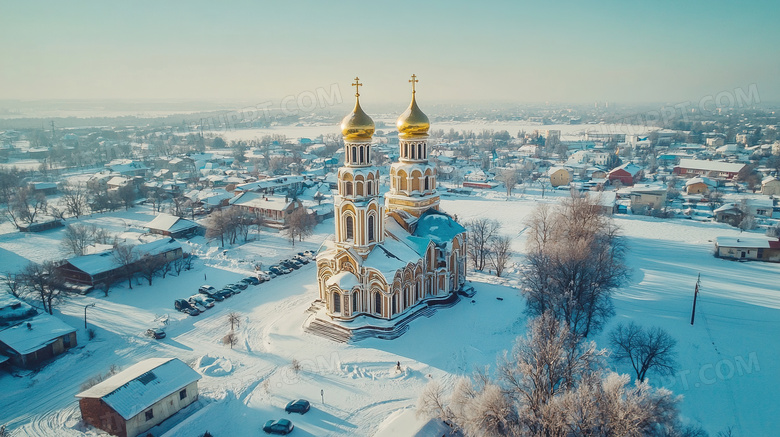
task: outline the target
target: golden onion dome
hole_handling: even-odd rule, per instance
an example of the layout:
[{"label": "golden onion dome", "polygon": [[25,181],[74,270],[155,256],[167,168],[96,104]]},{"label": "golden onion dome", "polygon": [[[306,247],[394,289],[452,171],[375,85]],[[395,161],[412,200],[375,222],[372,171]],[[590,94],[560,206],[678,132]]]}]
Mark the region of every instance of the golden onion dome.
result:
[{"label": "golden onion dome", "polygon": [[416,102],[416,89],[415,85],[417,81],[416,75],[412,75],[412,79],[408,82],[412,83],[413,91],[412,100],[408,109],[397,119],[396,124],[401,138],[407,138],[423,136],[427,136],[430,125],[429,118],[421,111]]},{"label": "golden onion dome", "polygon": [[[375,130],[375,125],[373,121],[362,109],[359,103],[359,93],[356,91],[356,102],[353,111],[343,119],[340,126],[345,141],[353,141],[370,140]],[[356,77],[356,83],[352,85],[357,87],[361,85]]]}]

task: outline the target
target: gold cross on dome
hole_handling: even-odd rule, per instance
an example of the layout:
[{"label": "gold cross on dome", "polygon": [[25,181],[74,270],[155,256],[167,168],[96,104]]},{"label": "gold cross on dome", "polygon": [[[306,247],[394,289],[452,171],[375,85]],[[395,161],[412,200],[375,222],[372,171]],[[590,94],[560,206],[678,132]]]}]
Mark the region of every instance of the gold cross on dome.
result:
[{"label": "gold cross on dome", "polygon": [[416,93],[416,83],[420,81],[416,79],[416,75],[414,73],[409,81],[412,85],[413,93]]},{"label": "gold cross on dome", "polygon": [[359,86],[362,86],[363,84],[359,82],[359,78],[357,77],[355,78],[355,82],[351,85],[356,87],[356,92],[355,96],[358,97],[359,97]]}]

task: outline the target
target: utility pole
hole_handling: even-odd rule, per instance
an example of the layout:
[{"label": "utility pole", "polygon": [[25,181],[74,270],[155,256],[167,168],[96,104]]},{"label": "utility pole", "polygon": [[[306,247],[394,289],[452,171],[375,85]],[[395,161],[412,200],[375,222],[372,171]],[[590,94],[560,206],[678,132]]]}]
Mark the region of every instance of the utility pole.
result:
[{"label": "utility pole", "polygon": [[700,275],[699,273],[695,287],[693,302],[691,318],[691,325],[694,325],[695,312],[696,306],[696,302],[699,291],[700,281]]},{"label": "utility pole", "polygon": [[52,145],[55,141],[55,128],[54,121],[52,120],[50,121],[51,125],[51,129],[52,141]]},{"label": "utility pole", "polygon": [[95,303],[91,303],[84,306],[84,315],[85,329],[87,329],[87,308],[90,307],[94,307],[95,305]]}]

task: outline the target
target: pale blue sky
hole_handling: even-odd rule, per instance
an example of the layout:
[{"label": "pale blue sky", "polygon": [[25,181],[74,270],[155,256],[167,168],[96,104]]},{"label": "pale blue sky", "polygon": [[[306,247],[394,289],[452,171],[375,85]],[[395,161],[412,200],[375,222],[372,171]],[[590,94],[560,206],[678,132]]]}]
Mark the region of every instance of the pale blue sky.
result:
[{"label": "pale blue sky", "polygon": [[0,99],[171,99],[263,101],[339,83],[345,99],[350,98],[349,81],[358,74],[365,86],[361,91],[365,100],[390,103],[408,101],[408,75],[417,73],[421,99],[433,102],[451,101],[582,102],[678,102],[756,84],[762,101],[780,101],[780,1],[539,1],[534,3],[515,1],[378,2],[276,1],[272,2],[162,1],[0,1]]}]

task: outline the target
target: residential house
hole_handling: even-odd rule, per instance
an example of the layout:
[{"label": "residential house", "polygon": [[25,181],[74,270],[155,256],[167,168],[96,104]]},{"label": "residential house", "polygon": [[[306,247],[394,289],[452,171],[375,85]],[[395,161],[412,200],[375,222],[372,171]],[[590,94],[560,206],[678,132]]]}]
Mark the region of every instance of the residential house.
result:
[{"label": "residential house", "polygon": [[29,186],[33,193],[37,194],[41,193],[45,195],[51,195],[57,193],[57,184],[53,182],[30,182]]},{"label": "residential house", "polygon": [[761,194],[766,195],[772,196],[776,196],[780,195],[780,180],[773,176],[762,179],[761,190]]},{"label": "residential house", "polygon": [[560,167],[552,167],[547,171],[552,187],[565,186],[570,184],[572,180],[572,176],[570,172],[566,168]]},{"label": "residential house", "polygon": [[740,224],[745,214],[738,204],[734,203],[729,203],[721,206],[713,211],[715,215],[715,221],[729,224],[736,227]]},{"label": "residential house", "polygon": [[698,176],[706,176],[712,178],[732,179],[737,176],[742,169],[747,165],[743,163],[733,163],[721,161],[715,161],[691,159],[681,159],[679,165],[675,166],[673,172],[678,175],[685,177]]},{"label": "residential house", "polygon": [[707,177],[702,176],[692,178],[686,181],[685,186],[687,194],[706,194],[708,193],[717,186],[717,182]]},{"label": "residential house", "polygon": [[667,190],[665,187],[652,185],[643,185],[641,186],[636,186],[631,188],[629,194],[631,202],[631,208],[634,213],[639,213],[646,209],[661,209],[666,205],[667,195]]},{"label": "residential house", "polygon": [[117,437],[134,437],[151,429],[191,404],[198,399],[198,381],[202,378],[199,373],[177,358],[151,358],[140,362],[84,391],[76,395],[84,422]]},{"label": "residential house", "polygon": [[149,229],[149,233],[162,235],[174,238],[188,238],[197,235],[202,235],[205,229],[196,222],[166,213],[161,213],[151,221],[143,226]]},{"label": "residential house", "polygon": [[717,237],[715,241],[716,255],[721,258],[744,260],[755,260],[773,262],[780,262],[780,242],[776,238],[756,237]]},{"label": "residential house", "polygon": [[20,232],[40,232],[64,226],[61,220],[53,217],[44,216],[41,220],[31,223],[18,224],[20,225],[18,227]]},{"label": "residential house", "polygon": [[0,354],[8,357],[10,362],[18,367],[33,368],[53,357],[60,354],[77,345],[76,330],[59,319],[49,314],[40,314],[28,319],[19,321],[11,326],[0,330]]},{"label": "residential house", "polygon": [[253,214],[258,214],[264,218],[266,226],[278,228],[285,228],[287,225],[287,219],[296,210],[303,207],[301,201],[280,196],[266,195],[262,193],[252,192],[244,192],[229,200],[230,205]]},{"label": "residential house", "polygon": [[[126,271],[124,266],[117,261],[113,254],[114,250],[109,250],[98,253],[75,257],[67,260],[57,267],[60,274],[69,282],[74,284],[85,285],[93,287],[100,284],[111,284],[123,279]],[[155,241],[135,246],[138,261],[129,266],[130,271],[137,271],[140,267],[139,261],[145,256],[156,256],[170,262],[183,257],[182,245],[172,238],[165,238]]]},{"label": "residential house", "polygon": [[618,180],[623,186],[631,186],[643,178],[643,172],[642,168],[632,163],[627,163],[611,170],[607,175],[607,177],[613,185]]}]

